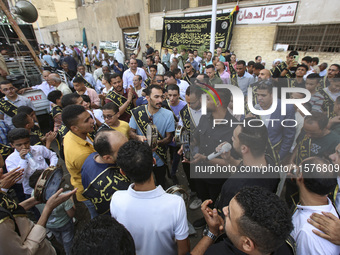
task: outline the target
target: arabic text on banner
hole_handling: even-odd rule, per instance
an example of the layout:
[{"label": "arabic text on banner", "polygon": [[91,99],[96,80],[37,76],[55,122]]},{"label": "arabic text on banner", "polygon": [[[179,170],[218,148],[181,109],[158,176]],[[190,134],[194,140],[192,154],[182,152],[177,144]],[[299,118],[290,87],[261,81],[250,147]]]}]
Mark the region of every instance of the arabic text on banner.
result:
[{"label": "arabic text on banner", "polygon": [[[171,48],[183,45],[191,49],[197,49],[204,44],[208,49],[210,45],[211,19],[211,15],[205,15],[207,16],[189,17],[165,17],[163,24],[162,47],[167,48]],[[228,49],[232,35],[233,22],[235,15],[231,15],[227,14],[221,14],[217,15],[216,20],[215,48],[220,47],[223,49]]]}]

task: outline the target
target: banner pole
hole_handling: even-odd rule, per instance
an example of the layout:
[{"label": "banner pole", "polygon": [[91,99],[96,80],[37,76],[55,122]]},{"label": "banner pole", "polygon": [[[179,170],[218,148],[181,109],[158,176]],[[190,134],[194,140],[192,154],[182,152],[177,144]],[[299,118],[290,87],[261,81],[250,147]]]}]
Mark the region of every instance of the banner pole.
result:
[{"label": "banner pole", "polygon": [[212,11],[211,28],[211,33],[210,46],[210,50],[214,56],[215,44],[215,39],[216,27],[216,23],[217,5],[217,0],[212,0]]}]

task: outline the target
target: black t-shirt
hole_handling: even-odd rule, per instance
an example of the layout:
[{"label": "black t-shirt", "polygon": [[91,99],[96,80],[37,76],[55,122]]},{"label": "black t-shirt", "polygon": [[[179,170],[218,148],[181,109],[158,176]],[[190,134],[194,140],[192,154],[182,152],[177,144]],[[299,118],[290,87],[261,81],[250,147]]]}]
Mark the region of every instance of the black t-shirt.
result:
[{"label": "black t-shirt", "polygon": [[[223,184],[220,196],[216,202],[216,207],[221,214],[222,212],[222,208],[229,205],[229,203],[234,196],[244,187],[249,186],[258,186],[266,188],[270,191],[274,193],[276,192],[279,181],[279,173],[270,173],[262,174],[262,172],[256,173],[258,172],[249,173],[251,172],[241,172],[239,171],[234,174]],[[271,158],[267,156],[266,158],[267,166],[275,166],[274,162]],[[240,170],[243,165],[241,162],[237,169]]]},{"label": "black t-shirt", "polygon": [[149,55],[153,53],[154,51],[155,50],[151,47],[150,46],[147,50],[146,54]]},{"label": "black t-shirt", "polygon": [[[221,242],[214,244],[208,248],[204,255],[247,255],[247,254],[237,249],[232,243],[228,237],[225,237]],[[294,253],[291,247],[286,241],[281,247],[271,254],[274,255],[293,255]]]},{"label": "black t-shirt", "polygon": [[[233,132],[237,125],[231,125],[230,122],[235,123],[239,121],[227,111],[224,119],[229,121],[227,124],[219,124],[213,127],[213,123],[214,119],[211,113],[208,112],[207,115],[202,115],[202,116],[198,125],[194,132],[194,139],[196,139],[198,148],[199,148],[199,153],[207,156],[211,153],[215,152],[216,147],[223,142],[227,141],[227,142],[231,143]],[[207,183],[214,184],[222,184],[225,179],[214,179],[210,178],[205,180]],[[208,162],[204,162],[208,165],[211,164]]]}]

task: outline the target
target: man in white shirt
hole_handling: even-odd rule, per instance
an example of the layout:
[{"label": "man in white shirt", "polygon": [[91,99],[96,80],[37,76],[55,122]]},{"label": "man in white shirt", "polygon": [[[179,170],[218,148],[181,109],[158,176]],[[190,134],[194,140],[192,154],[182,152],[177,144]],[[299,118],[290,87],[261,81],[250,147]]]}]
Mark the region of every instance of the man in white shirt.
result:
[{"label": "man in white shirt", "polygon": [[97,81],[99,77],[103,74],[103,69],[102,71],[101,63],[98,61],[94,61],[95,71],[93,73],[93,77],[95,81]]},{"label": "man in white shirt", "polygon": [[138,97],[142,97],[142,92],[144,88],[142,86],[143,81],[141,76],[139,75],[135,75],[133,79],[133,83],[135,91],[138,96]]},{"label": "man in white shirt", "polygon": [[320,71],[319,76],[321,77],[325,77],[323,76],[327,75],[327,69],[328,65],[327,63],[323,63],[318,66]]},{"label": "man in white shirt", "polygon": [[173,58],[178,58],[180,55],[178,52],[177,48],[173,48],[173,54],[171,54],[170,59],[170,65],[172,62]]},{"label": "man in white shirt", "polygon": [[125,55],[124,54],[119,48],[117,48],[114,54],[114,58],[119,62],[117,63],[124,64]]},{"label": "man in white shirt", "polygon": [[61,91],[63,94],[64,95],[72,93],[72,92],[68,85],[63,82],[62,81],[59,75],[60,74],[55,73],[51,73],[48,77],[47,79],[47,83],[50,85],[55,87],[55,89]]},{"label": "man in white shirt", "polygon": [[157,74],[164,75],[165,71],[165,69],[161,63],[160,62],[160,58],[157,54],[154,58],[154,64],[157,65]]},{"label": "man in white shirt", "polygon": [[151,148],[145,143],[139,141],[131,140],[122,146],[118,152],[117,163],[121,168],[121,172],[131,179],[134,183],[130,185],[127,191],[116,191],[112,197],[110,207],[111,215],[128,229],[134,239],[136,248],[136,254],[143,255],[164,255],[187,254],[190,250],[190,243],[188,237],[188,230],[186,210],[183,199],[179,196],[166,193],[160,185],[156,187],[152,173],[153,169],[153,165],[157,161],[153,158]]},{"label": "man in white shirt", "polygon": [[137,67],[137,60],[132,58],[130,60],[130,68],[123,73],[123,88],[126,89],[130,87],[130,85],[133,86],[133,78],[135,75],[139,75],[142,77],[143,83],[147,78],[145,71],[141,68]]},{"label": "man in white shirt", "polygon": [[[314,213],[329,212],[338,217],[336,210],[329,198],[327,197],[330,192],[334,191],[337,181],[331,164],[327,160],[317,157],[311,157],[303,161],[297,170],[297,174],[296,183],[299,189],[299,203],[297,204],[297,208],[292,218],[294,229],[291,233],[291,236],[295,239],[297,247],[297,254],[302,255],[307,254],[311,255],[322,254],[332,254],[336,255],[340,253],[340,246],[335,245],[328,241],[314,234],[312,230],[316,229],[306,221]],[[322,169],[322,171],[317,171],[316,169]],[[313,166],[317,168],[314,170],[312,168]]]},{"label": "man in white shirt", "polygon": [[[50,159],[50,166],[56,166],[58,162],[58,158],[55,152],[53,152],[45,147],[40,145],[30,146],[30,135],[28,130],[23,128],[12,129],[8,134],[8,136],[11,146],[15,149],[13,153],[9,155],[5,162],[8,171],[16,170],[18,166],[20,169],[24,169],[23,179],[16,183],[22,183],[25,196],[27,198],[31,197],[33,189],[29,185],[29,178],[36,170],[41,169],[45,169],[49,167],[44,159]],[[28,152],[33,157],[34,165],[27,159]]]},{"label": "man in white shirt", "polygon": [[47,70],[44,70],[42,74],[43,80],[43,82],[39,85],[33,86],[30,88],[23,89],[25,90],[23,91],[27,90],[34,89],[38,90],[39,89],[43,91],[46,96],[47,97],[50,92],[55,90],[55,87],[53,85],[49,85],[47,82],[47,78],[51,72]]}]

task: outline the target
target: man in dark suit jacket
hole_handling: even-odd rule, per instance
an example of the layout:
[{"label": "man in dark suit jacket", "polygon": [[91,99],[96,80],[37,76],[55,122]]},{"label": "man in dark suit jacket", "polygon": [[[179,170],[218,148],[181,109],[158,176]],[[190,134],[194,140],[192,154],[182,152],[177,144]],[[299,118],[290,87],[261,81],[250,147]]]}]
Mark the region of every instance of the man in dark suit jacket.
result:
[{"label": "man in dark suit jacket", "polygon": [[[281,109],[281,100],[277,99],[277,105],[275,110],[273,113],[266,115],[261,115],[260,117],[263,121],[268,129],[268,133],[269,139],[273,148],[277,151],[282,161],[288,153],[293,143],[295,135],[296,130],[295,125],[295,113],[294,106],[290,104],[286,106],[286,113],[287,114],[283,115]],[[254,107],[263,110],[267,110],[273,107],[275,107],[273,98],[273,87],[271,82],[263,82],[258,85],[257,91],[257,100],[258,104]]]}]

